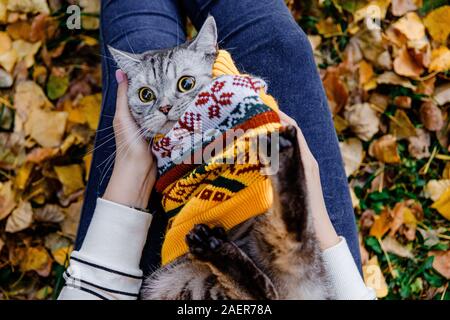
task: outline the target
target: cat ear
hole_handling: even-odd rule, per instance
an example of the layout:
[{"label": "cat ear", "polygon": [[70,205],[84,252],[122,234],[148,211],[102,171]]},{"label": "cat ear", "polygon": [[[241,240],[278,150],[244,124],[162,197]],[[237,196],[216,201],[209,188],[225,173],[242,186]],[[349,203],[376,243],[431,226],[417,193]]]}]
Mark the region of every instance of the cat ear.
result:
[{"label": "cat ear", "polygon": [[127,74],[134,73],[134,72],[139,66],[141,62],[141,61],[138,54],[133,54],[116,49],[108,45],[109,46],[107,46],[112,56],[118,65],[120,69],[126,73]]},{"label": "cat ear", "polygon": [[217,50],[217,28],[215,20],[213,16],[209,15],[196,37],[189,45],[188,48],[197,51],[203,51],[208,54],[214,54]]}]

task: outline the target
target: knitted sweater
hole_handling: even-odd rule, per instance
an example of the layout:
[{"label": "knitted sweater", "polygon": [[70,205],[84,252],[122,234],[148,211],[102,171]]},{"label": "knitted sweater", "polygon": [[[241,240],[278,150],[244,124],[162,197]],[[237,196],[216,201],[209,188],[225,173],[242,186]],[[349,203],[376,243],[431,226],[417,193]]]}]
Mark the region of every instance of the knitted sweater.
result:
[{"label": "knitted sweater", "polygon": [[[169,218],[169,221],[162,249],[162,265],[166,264],[189,251],[184,238],[195,224],[203,223],[212,226],[222,226],[227,230],[251,218],[267,211],[273,202],[270,182],[266,176],[261,174],[262,164],[258,161],[236,161],[249,158],[251,138],[263,133],[275,131],[281,126],[275,100],[266,93],[267,84],[261,79],[239,74],[230,56],[226,51],[220,50],[213,67],[213,80],[209,86],[198,94],[175,125],[165,136],[156,138],[151,148],[157,159],[159,177],[156,188],[162,197],[162,206]],[[229,143],[230,132],[239,133],[234,143]],[[213,148],[216,153],[211,155]]]}]

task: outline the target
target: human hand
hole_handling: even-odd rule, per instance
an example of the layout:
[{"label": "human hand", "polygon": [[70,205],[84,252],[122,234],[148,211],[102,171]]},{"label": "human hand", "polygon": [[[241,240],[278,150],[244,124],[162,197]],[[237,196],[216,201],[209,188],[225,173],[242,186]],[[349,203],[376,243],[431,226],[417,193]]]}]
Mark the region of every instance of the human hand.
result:
[{"label": "human hand", "polygon": [[127,91],[128,87],[127,78],[123,71],[117,69],[116,74],[116,78],[118,85],[115,114],[113,122],[113,127],[116,145],[116,150],[113,171],[105,192],[102,198],[118,203],[129,206],[141,208],[146,208],[150,194],[156,179],[156,163],[152,155],[149,145],[142,135],[143,132],[139,129],[131,115],[128,107],[127,96]]},{"label": "human hand", "polygon": [[327,212],[323,195],[320,178],[320,173],[318,164],[311,152],[302,133],[295,120],[291,118],[281,111],[278,112],[283,126],[290,125],[295,127],[297,132],[297,136],[299,144],[301,157],[305,171],[306,185],[312,212],[314,227],[322,251],[335,245],[339,242],[339,238],[332,224]]}]

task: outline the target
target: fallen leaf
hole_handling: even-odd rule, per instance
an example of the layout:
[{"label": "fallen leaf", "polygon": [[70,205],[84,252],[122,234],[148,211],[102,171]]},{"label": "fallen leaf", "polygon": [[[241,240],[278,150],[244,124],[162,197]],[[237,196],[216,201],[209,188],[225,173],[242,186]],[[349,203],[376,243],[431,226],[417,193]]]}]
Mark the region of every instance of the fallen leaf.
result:
[{"label": "fallen leaf", "polygon": [[424,239],[424,245],[429,247],[433,247],[434,246],[440,242],[439,237],[439,235],[445,233],[446,229],[441,227],[436,230],[432,229],[427,229],[427,230],[420,228],[418,228],[418,230],[421,234]]},{"label": "fallen leaf", "polygon": [[0,237],[0,254],[2,250],[5,244],[5,243]]},{"label": "fallen leaf", "polygon": [[411,83],[409,79],[405,78],[403,78],[399,76],[393,72],[389,71],[387,71],[377,77],[377,83],[380,84],[384,84],[397,85],[414,90],[416,89],[416,86]]},{"label": "fallen leaf", "polygon": [[433,251],[429,252],[429,256],[434,256],[433,264],[432,265],[435,270],[447,279],[450,279],[450,250],[446,250],[448,251]]},{"label": "fallen leaf", "polygon": [[68,88],[69,84],[69,74],[65,72],[63,73],[58,75],[54,73],[51,74],[48,80],[47,85],[47,93],[49,98],[53,100],[57,99],[63,96],[66,92]]},{"label": "fallen leaf", "polygon": [[372,65],[364,60],[362,60],[359,64],[359,84],[362,86],[366,84],[371,80],[374,75],[374,71]]},{"label": "fallen leaf", "polygon": [[450,102],[450,83],[448,83],[437,87],[434,93],[434,100],[439,106],[443,106],[445,104]]},{"label": "fallen leaf", "polygon": [[55,261],[59,264],[63,266],[67,267],[69,263],[69,257],[72,251],[73,251],[73,247],[72,245],[68,245],[70,246],[60,248],[55,250],[56,251],[52,251],[52,255]]},{"label": "fallen leaf", "polygon": [[67,112],[61,111],[46,111],[39,109],[33,109],[25,125],[25,132],[43,147],[56,147],[60,145],[64,134],[68,115]]},{"label": "fallen leaf", "polygon": [[406,13],[410,11],[415,11],[417,8],[416,4],[414,0],[392,0],[392,2],[391,11],[394,16],[402,16]]},{"label": "fallen leaf", "polygon": [[393,101],[394,104],[399,107],[407,109],[411,108],[412,100],[412,98],[408,96],[396,96]]},{"label": "fallen leaf", "polygon": [[433,208],[437,210],[440,214],[448,220],[450,220],[450,188],[447,188],[443,193],[431,206],[431,208]]},{"label": "fallen leaf", "polygon": [[82,108],[87,123],[91,129],[95,130],[97,127],[100,119],[101,103],[101,94],[93,94],[95,95],[84,96],[77,104]]},{"label": "fallen leaf", "polygon": [[369,147],[369,155],[384,163],[389,163],[393,164],[396,163],[400,163],[401,160],[397,148],[397,142],[394,136],[388,134],[383,136],[380,138],[372,142]]},{"label": "fallen leaf", "polygon": [[17,11],[27,13],[42,13],[49,14],[50,12],[48,5],[46,0],[8,0],[7,9],[10,11]]},{"label": "fallen leaf", "polygon": [[379,265],[377,256],[375,255],[362,267],[363,271],[363,275],[366,286],[375,290],[377,298],[381,298],[385,297],[388,293],[388,287],[386,281]]},{"label": "fallen leaf", "polygon": [[376,92],[372,94],[371,95],[369,101],[369,102],[377,107],[377,110],[379,110],[383,112],[385,111],[389,104],[389,97]]},{"label": "fallen leaf", "polygon": [[81,166],[76,164],[65,166],[55,166],[54,169],[57,175],[59,180],[63,186],[63,190],[65,195],[69,195],[80,189],[84,188],[82,170]]},{"label": "fallen leaf", "polygon": [[441,130],[444,124],[444,120],[443,118],[442,111],[436,105],[433,101],[426,101],[421,105],[420,110],[420,118],[426,129],[430,131],[437,131]]},{"label": "fallen leaf", "polygon": [[65,215],[63,209],[57,205],[53,204],[46,204],[44,207],[40,208],[34,210],[34,217],[36,221],[43,222],[59,223],[63,221],[65,219]]},{"label": "fallen leaf", "polygon": [[20,40],[15,40],[12,45],[14,50],[17,54],[18,60],[19,61],[23,59],[27,68],[33,66],[35,62],[34,57],[41,45],[41,42],[39,41],[35,43],[26,42],[26,41],[19,39]]},{"label": "fallen leaf", "polygon": [[26,162],[23,166],[22,165],[19,169],[17,173],[15,181],[15,185],[18,189],[23,190],[24,190],[26,186],[29,179],[29,177],[33,169],[34,165],[31,163]]},{"label": "fallen leaf", "polygon": [[417,78],[424,72],[424,68],[416,63],[409,53],[407,48],[405,46],[400,49],[398,54],[393,63],[393,67],[395,72],[399,75],[408,77]]},{"label": "fallen leaf", "polygon": [[402,33],[408,40],[419,40],[425,37],[425,28],[419,16],[414,12],[409,12],[397,21],[392,25],[395,29]]},{"label": "fallen leaf", "polygon": [[342,35],[342,29],[340,25],[340,24],[335,23],[333,19],[330,17],[326,19],[321,19],[317,24],[316,26],[319,33],[320,34],[326,38]]},{"label": "fallen leaf", "polygon": [[346,104],[348,100],[348,91],[345,85],[341,80],[338,73],[337,69],[332,69],[330,68],[325,75],[324,80],[323,78],[323,83],[326,93],[331,111],[333,115],[337,114]]},{"label": "fallen leaf", "polygon": [[7,32],[0,31],[0,54],[2,54],[11,50],[12,46],[12,41],[10,37]]},{"label": "fallen leaf", "polygon": [[388,236],[381,240],[381,245],[386,252],[392,253],[400,257],[407,258],[414,260],[414,256],[411,251],[411,250],[400,244],[395,238],[391,236]]},{"label": "fallen leaf", "polygon": [[51,269],[51,265],[52,261],[50,256],[45,248],[41,247],[27,247],[25,258],[21,261],[20,266],[20,270],[23,272],[36,271],[40,276],[45,277],[49,276]]},{"label": "fallen leaf", "polygon": [[433,49],[431,53],[431,61],[429,67],[429,71],[432,72],[444,72],[450,69],[450,50],[446,47],[443,46],[436,49]]},{"label": "fallen leaf", "polygon": [[384,209],[381,213],[380,215],[375,215],[374,218],[375,219],[370,229],[370,230],[369,234],[379,239],[380,239],[389,231],[392,218],[388,210]]},{"label": "fallen leaf", "polygon": [[38,164],[53,157],[58,154],[58,149],[56,148],[44,148],[38,147],[31,150],[27,155],[26,160],[27,162],[34,163]]},{"label": "fallen leaf", "polygon": [[2,69],[0,69],[0,88],[7,88],[11,87],[13,83],[13,79],[10,73]]},{"label": "fallen leaf", "polygon": [[395,136],[399,139],[408,138],[415,135],[416,131],[414,126],[407,115],[404,110],[397,109],[397,110],[394,116],[391,120],[389,133]]},{"label": "fallen leaf", "polygon": [[61,223],[61,225],[62,233],[73,240],[75,239],[79,223],[83,202],[81,199],[80,201],[73,203],[65,210],[66,216],[65,220]]},{"label": "fallen leaf", "polygon": [[429,180],[424,189],[425,196],[432,199],[433,201],[437,201],[445,191],[449,188],[450,188],[450,179],[445,179],[439,180],[431,179],[433,180]]},{"label": "fallen leaf", "polygon": [[375,109],[370,103],[359,103],[346,107],[345,110],[344,115],[350,126],[352,130],[361,140],[365,141],[369,141],[379,130],[380,119],[379,118],[379,113]]},{"label": "fallen leaf", "polygon": [[446,43],[447,39],[450,32],[450,6],[446,5],[438,8],[429,13],[424,19],[424,23],[428,31],[434,40],[440,43]]},{"label": "fallen leaf", "polygon": [[430,155],[429,149],[431,142],[430,134],[425,130],[416,127],[416,135],[408,138],[409,143],[408,147],[408,151],[414,158],[419,160],[425,158],[429,157]]},{"label": "fallen leaf", "polygon": [[367,264],[367,263],[369,260],[369,254],[365,247],[363,243],[363,238],[360,234],[358,238],[359,240],[359,247],[360,251],[361,263],[363,265]]},{"label": "fallen leaf", "polygon": [[6,223],[5,231],[7,232],[14,233],[25,229],[31,226],[33,219],[33,213],[31,205],[29,202],[23,201],[18,206],[11,214],[8,219]]},{"label": "fallen leaf", "polygon": [[0,220],[1,220],[7,217],[13,210],[16,206],[15,198],[13,189],[12,188],[12,182],[10,181],[3,182],[5,183],[0,182]]},{"label": "fallen leaf", "polygon": [[356,138],[350,138],[345,141],[339,143],[340,148],[344,163],[345,170],[347,177],[351,175],[357,171],[362,162],[364,154],[363,152],[363,148],[362,144],[360,140]]},{"label": "fallen leaf", "polygon": [[6,71],[10,73],[13,70],[17,60],[18,60],[18,56],[17,52],[13,49],[10,50],[1,54],[0,55],[0,66],[2,66]]}]

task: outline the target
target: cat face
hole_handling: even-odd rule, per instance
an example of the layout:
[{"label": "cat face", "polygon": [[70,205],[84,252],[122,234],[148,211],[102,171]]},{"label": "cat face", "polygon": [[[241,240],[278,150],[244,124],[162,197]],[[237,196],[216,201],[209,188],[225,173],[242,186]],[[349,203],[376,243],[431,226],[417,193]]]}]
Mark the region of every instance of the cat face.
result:
[{"label": "cat face", "polygon": [[141,54],[132,54],[109,47],[111,53],[118,65],[127,75],[129,81],[128,92],[128,101],[131,112],[137,123],[145,131],[144,136],[149,139],[157,134],[166,134],[178,120],[189,104],[202,89],[209,84],[212,78],[212,67],[217,51],[217,31],[214,19],[211,15],[205,22],[197,36],[192,42],[188,42],[171,49],[149,51]]}]

